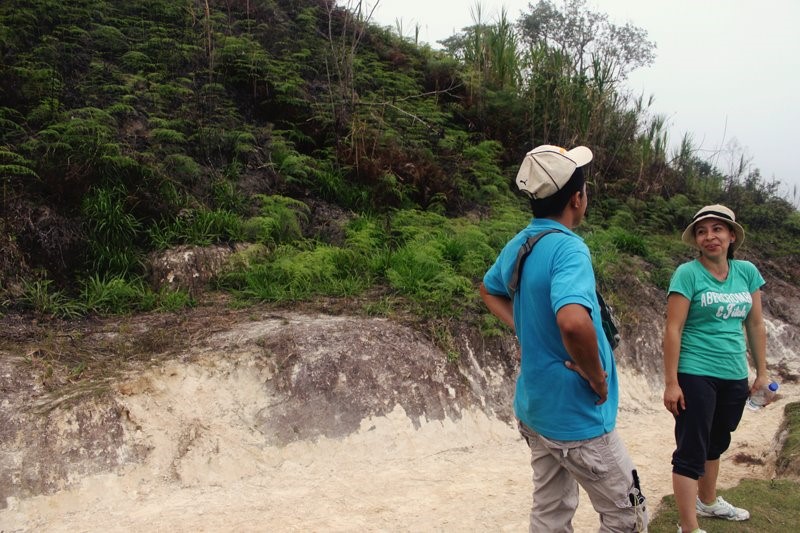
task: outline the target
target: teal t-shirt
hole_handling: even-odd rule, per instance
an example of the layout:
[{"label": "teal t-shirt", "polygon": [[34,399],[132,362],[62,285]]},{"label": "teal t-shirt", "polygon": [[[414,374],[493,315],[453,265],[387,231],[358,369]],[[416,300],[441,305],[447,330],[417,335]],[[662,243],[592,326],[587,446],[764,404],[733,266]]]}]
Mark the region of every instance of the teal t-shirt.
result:
[{"label": "teal t-shirt", "polygon": [[720,281],[710,274],[698,259],[679,266],[673,275],[667,292],[681,294],[691,302],[682,333],[678,372],[724,379],[744,379],[748,377],[746,346],[743,324],[752,306],[752,294],[763,286],[765,281],[755,266],[751,262],[740,260],[729,260],[729,273],[726,281]]},{"label": "teal t-shirt", "polygon": [[[508,285],[520,246],[531,236],[548,229],[558,229],[564,232],[545,235],[536,245],[524,265],[518,291],[514,301],[514,321],[522,355],[515,391],[514,408],[517,418],[545,437],[557,440],[572,441],[594,438],[609,432],[615,428],[618,405],[618,378],[612,350],[603,332],[599,306],[595,291],[595,279],[588,248],[580,237],[561,224],[547,219],[537,219],[509,241],[483,279],[487,291],[492,294],[509,297]],[[567,368],[564,363],[571,358],[564,345],[556,320],[557,310],[568,304],[579,304],[589,310],[597,334],[600,362],[607,373],[608,399],[602,405],[596,405],[597,396],[586,381],[578,373]]]}]

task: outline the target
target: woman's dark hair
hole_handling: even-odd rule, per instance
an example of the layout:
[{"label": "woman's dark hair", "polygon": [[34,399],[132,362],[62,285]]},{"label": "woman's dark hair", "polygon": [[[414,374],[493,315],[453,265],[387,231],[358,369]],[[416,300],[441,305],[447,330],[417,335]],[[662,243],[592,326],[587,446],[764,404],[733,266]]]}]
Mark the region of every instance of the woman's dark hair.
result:
[{"label": "woman's dark hair", "polygon": [[[730,244],[728,248],[727,253],[727,259],[732,260],[730,259],[734,259],[734,250],[733,243]],[[735,230],[735,228],[730,224],[726,223],[727,227],[728,225],[729,230],[732,234],[736,235]]]},{"label": "woman's dark hair", "polygon": [[530,204],[534,217],[539,218],[544,218],[556,216],[561,214],[566,206],[571,196],[577,191],[581,191],[585,182],[584,172],[582,167],[577,167],[568,181],[561,189],[554,194],[546,198],[538,199],[530,198]]}]

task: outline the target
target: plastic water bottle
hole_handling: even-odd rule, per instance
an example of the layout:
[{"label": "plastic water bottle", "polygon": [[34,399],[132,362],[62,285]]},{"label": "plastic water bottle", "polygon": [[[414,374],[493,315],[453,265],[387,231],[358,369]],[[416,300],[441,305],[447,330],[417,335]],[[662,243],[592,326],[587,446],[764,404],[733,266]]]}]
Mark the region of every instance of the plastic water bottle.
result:
[{"label": "plastic water bottle", "polygon": [[773,381],[766,387],[764,387],[751,394],[746,403],[746,406],[751,410],[756,411],[770,402],[771,402],[775,394],[779,387],[778,383]]}]

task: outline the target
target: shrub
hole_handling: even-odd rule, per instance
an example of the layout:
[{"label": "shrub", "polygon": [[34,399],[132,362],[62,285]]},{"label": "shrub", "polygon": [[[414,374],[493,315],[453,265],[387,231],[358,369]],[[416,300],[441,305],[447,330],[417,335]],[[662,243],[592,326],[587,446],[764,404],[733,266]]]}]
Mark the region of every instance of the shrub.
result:
[{"label": "shrub", "polygon": [[315,162],[313,158],[301,153],[297,151],[294,145],[291,141],[284,139],[276,130],[270,144],[270,167],[289,184],[299,186],[311,185],[313,181],[311,178],[316,174]]},{"label": "shrub", "polygon": [[202,173],[202,168],[196,161],[187,155],[179,154],[170,154],[164,158],[163,166],[166,174],[177,181],[189,184],[197,182]]},{"label": "shrub", "polygon": [[202,209],[183,212],[179,217],[172,221],[159,223],[148,229],[149,238],[155,247],[159,249],[164,249],[176,244],[189,244],[204,246],[225,242],[237,242],[243,240],[244,233],[241,219],[235,214],[225,210],[209,210]]},{"label": "shrub", "polygon": [[164,312],[172,312],[195,306],[195,301],[188,292],[181,290],[173,291],[164,289],[157,294],[157,302],[155,308]]},{"label": "shrub", "polygon": [[404,246],[391,256],[386,274],[391,287],[418,304],[420,313],[424,316],[445,316],[456,312],[475,300],[476,294],[471,280],[456,273],[450,265],[444,260],[440,243],[434,241],[424,242],[415,241]]},{"label": "shrub", "polygon": [[462,227],[456,229],[455,234],[445,242],[444,253],[444,258],[450,262],[459,274],[471,279],[482,277],[496,257],[496,252],[489,244],[489,237],[478,228],[470,224],[466,224]]},{"label": "shrub", "polygon": [[288,197],[277,195],[257,195],[256,200],[261,203],[259,220],[257,224],[260,229],[268,232],[260,242],[286,243],[302,238],[302,223],[307,222],[310,210],[305,203]]},{"label": "shrub", "polygon": [[125,279],[121,277],[102,278],[96,275],[84,280],[81,295],[83,306],[87,311],[103,315],[118,314],[125,314],[156,309],[163,311],[175,311],[194,305],[194,299],[185,291],[172,291],[166,288],[155,294],[141,279]]},{"label": "shrub", "polygon": [[345,247],[354,252],[362,261],[364,268],[376,276],[383,276],[389,264],[390,253],[388,246],[386,230],[374,219],[369,217],[359,217],[349,223],[345,230]]},{"label": "shrub", "polygon": [[137,269],[140,265],[139,251],[135,248],[142,224],[130,213],[126,204],[128,197],[124,186],[116,186],[92,189],[84,199],[82,209],[86,224],[89,240],[89,262],[92,269],[97,272],[115,275],[124,275]]},{"label": "shrub", "polygon": [[612,233],[606,230],[592,230],[584,235],[584,240],[590,250],[592,261],[597,283],[602,286],[608,286],[612,282],[614,268],[619,264],[620,258],[617,246],[614,243]]},{"label": "shrub", "polygon": [[614,227],[609,230],[613,244],[620,252],[643,257],[647,256],[648,250],[644,238],[638,234],[619,227]]},{"label": "shrub", "polygon": [[216,208],[230,211],[240,213],[244,211],[246,201],[243,195],[238,192],[234,183],[226,179],[218,179],[213,182],[212,187],[212,195]]},{"label": "shrub", "polygon": [[484,204],[509,195],[508,180],[498,165],[499,158],[503,148],[498,141],[484,141],[477,145],[467,147],[464,151],[464,156],[469,162],[469,172],[471,179],[461,182],[459,186],[459,192],[461,196],[474,202]]},{"label": "shrub", "polygon": [[21,308],[31,310],[42,316],[65,318],[75,318],[85,313],[84,307],[78,302],[70,298],[62,291],[54,289],[52,280],[37,280],[33,281],[24,281],[22,294],[16,302]]},{"label": "shrub", "polygon": [[150,71],[154,69],[154,65],[150,57],[146,54],[139,51],[129,51],[122,55],[120,59],[121,65],[127,72],[134,73],[144,71]]},{"label": "shrub", "polygon": [[129,313],[143,309],[141,304],[146,291],[145,287],[141,281],[129,280],[119,277],[106,278],[95,275],[86,280],[83,284],[82,297],[83,303],[87,311],[102,314],[120,314]]},{"label": "shrub", "polygon": [[253,265],[248,270],[228,273],[220,277],[219,286],[234,288],[241,296],[250,299],[273,301],[294,301],[307,299],[315,295],[336,296],[345,296],[358,294],[370,285],[371,279],[363,268],[363,259],[352,251],[326,245],[318,245],[308,250],[302,250],[290,245],[283,245],[276,250],[271,261]]},{"label": "shrub", "polygon": [[186,144],[187,140],[184,134],[175,130],[166,128],[156,128],[150,131],[150,140],[158,144],[163,144],[182,145]]}]

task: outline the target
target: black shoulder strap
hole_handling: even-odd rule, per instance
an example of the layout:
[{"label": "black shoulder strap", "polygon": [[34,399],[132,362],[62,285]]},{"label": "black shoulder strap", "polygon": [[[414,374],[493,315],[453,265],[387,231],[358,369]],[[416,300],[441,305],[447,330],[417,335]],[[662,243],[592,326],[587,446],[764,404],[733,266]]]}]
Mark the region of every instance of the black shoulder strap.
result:
[{"label": "black shoulder strap", "polygon": [[[537,242],[546,235],[557,232],[564,233],[562,230],[554,229],[548,229],[528,238],[518,252],[511,278],[508,284],[508,289],[513,301],[519,286],[522,266]],[[598,301],[603,331],[613,351],[617,347],[620,341],[619,326],[610,306],[607,305],[599,291],[595,290]]]},{"label": "black shoulder strap", "polygon": [[511,278],[508,284],[509,293],[513,299],[519,287],[522,266],[537,242],[546,235],[557,232],[564,233],[562,230],[556,229],[549,229],[538,233],[528,238],[524,244],[520,248],[518,252]]}]

